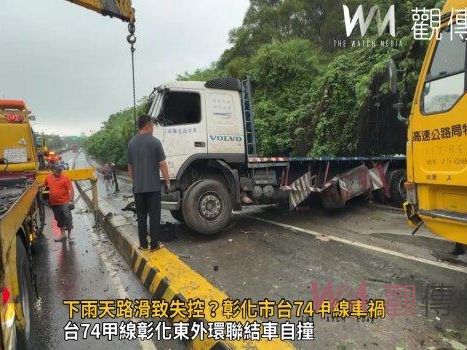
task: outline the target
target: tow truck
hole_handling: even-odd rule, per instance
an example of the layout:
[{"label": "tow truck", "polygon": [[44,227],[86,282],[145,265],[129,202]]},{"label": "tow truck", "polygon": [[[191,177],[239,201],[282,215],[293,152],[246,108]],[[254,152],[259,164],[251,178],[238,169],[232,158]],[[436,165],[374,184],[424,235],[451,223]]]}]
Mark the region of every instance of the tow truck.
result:
[{"label": "tow truck", "polygon": [[[34,119],[23,100],[0,100],[0,132],[2,136],[0,143],[0,248],[1,255],[0,284],[2,298],[2,302],[0,306],[0,316],[2,323],[1,333],[4,349],[12,349],[16,346],[21,349],[28,349],[30,344],[30,303],[32,299],[34,286],[33,271],[33,256],[32,252],[34,245],[45,225],[45,210],[39,187],[50,172],[38,169],[40,168],[30,121]],[[97,191],[95,171],[91,168],[64,171],[64,174],[74,181],[83,180],[91,180],[94,197],[94,205],[97,209]]]},{"label": "tow truck", "polygon": [[[0,349],[34,349],[30,333],[31,328],[30,309],[34,286],[33,260],[32,247],[44,226],[45,216],[44,204],[39,191],[39,184],[43,183],[48,171],[39,169],[39,160],[36,148],[36,143],[30,123],[35,119],[22,100],[0,100],[0,259],[0,322]],[[134,30],[134,10],[131,6],[131,0],[66,0],[105,15],[118,18],[133,25]],[[86,168],[66,171],[62,172],[73,181],[84,180],[91,180],[94,210],[98,208],[96,178],[94,168]]]},{"label": "tow truck", "polygon": [[[434,233],[448,240],[462,244],[467,244],[467,101],[466,93],[467,89],[466,68],[467,46],[465,32],[461,32],[462,23],[457,24],[457,20],[462,21],[455,11],[467,9],[467,1],[458,1],[448,0],[442,11],[440,36],[434,35],[429,44],[421,70],[409,117],[405,120],[408,124],[407,159],[407,181],[405,185],[407,193],[407,201],[404,206],[409,222],[416,230],[424,224]],[[392,92],[397,93],[397,67],[393,61],[389,65],[389,81]],[[399,117],[401,119],[400,107],[398,103]]]}]

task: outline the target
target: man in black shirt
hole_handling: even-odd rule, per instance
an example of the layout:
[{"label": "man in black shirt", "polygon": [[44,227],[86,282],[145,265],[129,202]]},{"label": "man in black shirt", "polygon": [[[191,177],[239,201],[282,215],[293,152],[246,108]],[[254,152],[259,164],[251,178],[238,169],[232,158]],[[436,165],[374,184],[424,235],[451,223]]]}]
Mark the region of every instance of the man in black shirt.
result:
[{"label": "man in black shirt", "polygon": [[150,250],[153,251],[161,247],[158,233],[160,224],[161,210],[161,183],[159,169],[164,178],[164,185],[166,192],[170,189],[169,171],[164,151],[160,141],[153,136],[154,125],[151,117],[147,115],[143,115],[139,117],[138,124],[139,133],[130,140],[128,147],[128,169],[129,175],[133,182],[133,189],[137,215],[138,231],[140,243],[140,250],[148,250],[148,241],[147,218],[149,213],[150,225]]}]

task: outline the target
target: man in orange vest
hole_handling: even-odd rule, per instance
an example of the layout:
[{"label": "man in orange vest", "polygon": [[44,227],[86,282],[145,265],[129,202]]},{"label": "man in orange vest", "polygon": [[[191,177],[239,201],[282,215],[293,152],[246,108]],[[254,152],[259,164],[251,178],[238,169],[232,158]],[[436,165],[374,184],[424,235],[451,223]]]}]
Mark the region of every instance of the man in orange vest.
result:
[{"label": "man in orange vest", "polygon": [[62,166],[56,163],[53,167],[53,174],[48,175],[44,182],[43,186],[48,186],[49,190],[49,204],[51,205],[57,225],[60,229],[61,233],[61,237],[55,240],[57,242],[61,242],[67,239],[65,233],[65,229],[68,233],[68,239],[71,239],[71,231],[73,227],[71,210],[75,209],[74,208],[73,200],[74,196],[74,189],[70,179],[62,174]]}]

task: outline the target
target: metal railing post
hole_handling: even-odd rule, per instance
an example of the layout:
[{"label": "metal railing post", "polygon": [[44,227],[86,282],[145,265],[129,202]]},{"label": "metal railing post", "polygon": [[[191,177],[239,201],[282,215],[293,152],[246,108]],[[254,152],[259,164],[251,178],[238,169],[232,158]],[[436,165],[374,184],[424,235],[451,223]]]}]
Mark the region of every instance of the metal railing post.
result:
[{"label": "metal railing post", "polygon": [[97,180],[91,180],[92,194],[92,201],[94,213],[95,221],[95,227],[97,228],[99,227],[98,212],[99,205],[98,204],[98,197],[97,184]]}]

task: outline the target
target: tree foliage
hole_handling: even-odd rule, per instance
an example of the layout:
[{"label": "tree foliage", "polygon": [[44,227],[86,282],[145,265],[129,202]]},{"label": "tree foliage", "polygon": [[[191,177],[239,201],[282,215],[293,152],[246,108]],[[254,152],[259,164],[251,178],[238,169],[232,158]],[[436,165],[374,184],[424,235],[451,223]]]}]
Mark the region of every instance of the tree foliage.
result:
[{"label": "tree foliage", "polygon": [[54,134],[43,134],[40,136],[44,139],[46,147],[51,151],[59,151],[66,147],[64,146],[66,145],[64,140],[61,136]]},{"label": "tree foliage", "polygon": [[[241,26],[231,31],[230,38],[231,47],[206,71],[241,78],[249,74],[253,79],[257,134],[260,152],[265,155],[284,154],[336,155],[401,153],[405,151],[406,127],[396,120],[393,106],[397,98],[389,93],[387,86],[386,68],[389,58],[396,59],[402,72],[399,85],[407,116],[426,47],[424,42],[414,41],[411,29],[412,24],[411,10],[417,8],[432,8],[443,4],[434,0],[410,1],[395,1],[397,38],[392,38],[387,32],[378,38],[375,18],[364,40],[377,43],[368,47],[340,47],[334,43],[347,39],[343,22],[343,2],[339,0],[253,0]],[[361,3],[366,17],[371,6],[379,5],[383,17],[390,5],[385,0],[355,1],[345,1],[353,13]],[[184,74],[184,79],[196,80],[204,75],[204,70],[198,70],[192,75]],[[354,33],[346,43],[361,39],[359,33]],[[390,45],[381,46],[381,41],[386,41]]]},{"label": "tree foliage", "polygon": [[[103,123],[102,128],[87,139],[85,145],[88,154],[95,156],[97,158],[107,162],[112,162],[121,167],[126,166],[127,162],[127,146],[135,131],[135,127],[133,117],[133,109],[129,108],[111,115],[107,121]],[[137,107],[137,115],[140,115],[146,106],[143,100]]]},{"label": "tree foliage", "polygon": [[[244,77],[248,75],[252,77],[259,151],[263,155],[342,155],[403,153],[405,149],[406,127],[396,120],[393,105],[399,98],[390,94],[387,87],[386,66],[389,58],[393,58],[398,64],[401,71],[399,86],[404,107],[403,114],[408,115],[419,72],[426,48],[426,43],[413,40],[411,10],[417,8],[432,8],[444,4],[435,0],[396,0],[390,3],[379,0],[250,0],[250,6],[240,27],[231,30],[229,37],[231,47],[224,52],[218,60],[205,69],[179,75],[178,80],[198,80],[203,81],[222,76]],[[133,127],[131,110],[125,110],[111,116],[100,131],[91,137],[87,143],[89,152],[101,158],[115,161],[121,165],[126,164],[126,144],[132,134]],[[379,5],[383,17],[390,5],[395,4],[397,38],[392,38],[387,32],[378,38],[375,18],[364,40],[375,41],[376,45],[367,47],[341,47],[335,43],[347,39],[347,43],[361,39],[357,29],[348,39],[345,32],[343,9],[343,3],[349,7],[352,15],[361,3],[366,17],[372,5]],[[381,46],[379,42],[388,40],[397,46]]]},{"label": "tree foliage", "polygon": [[262,152],[269,154],[277,153],[281,154],[289,152],[300,145],[293,142],[294,137],[298,131],[300,118],[306,111],[314,86],[314,82],[321,73],[320,69],[322,65],[320,57],[312,47],[309,41],[301,39],[296,39],[284,42],[276,42],[262,46],[250,60],[251,64],[247,72],[252,78],[256,87],[255,103],[257,133],[259,137],[259,146]]}]

